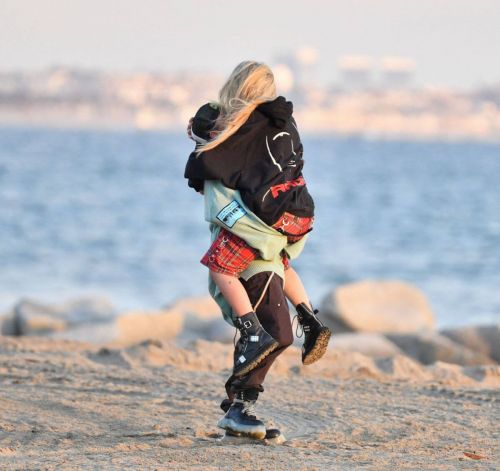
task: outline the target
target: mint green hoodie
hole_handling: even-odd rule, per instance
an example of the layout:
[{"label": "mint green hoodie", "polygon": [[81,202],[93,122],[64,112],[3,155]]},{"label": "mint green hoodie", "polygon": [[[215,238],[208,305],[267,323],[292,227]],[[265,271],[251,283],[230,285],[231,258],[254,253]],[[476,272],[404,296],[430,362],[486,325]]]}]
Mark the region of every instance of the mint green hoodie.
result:
[{"label": "mint green hoodie", "polygon": [[[254,275],[265,271],[274,272],[284,280],[284,267],[282,262],[281,251],[285,251],[290,259],[296,259],[302,251],[306,241],[307,235],[294,244],[288,244],[287,236],[282,234],[259,219],[243,202],[239,191],[225,187],[221,182],[214,180],[207,180],[204,185],[205,219],[210,223],[211,237],[213,243],[222,227],[243,239],[246,243],[260,252],[261,258],[251,263],[247,269],[240,275],[246,281]],[[234,326],[234,316],[231,308],[224,298],[211,278],[209,276],[209,292],[221,309],[225,320],[230,324]]]}]

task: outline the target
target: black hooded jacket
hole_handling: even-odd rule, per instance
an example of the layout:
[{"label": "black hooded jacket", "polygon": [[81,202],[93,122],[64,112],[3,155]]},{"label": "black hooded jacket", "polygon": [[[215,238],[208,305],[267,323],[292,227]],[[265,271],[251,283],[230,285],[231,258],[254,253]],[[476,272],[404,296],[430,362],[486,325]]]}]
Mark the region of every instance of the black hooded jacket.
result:
[{"label": "black hooded jacket", "polygon": [[197,156],[195,152],[191,153],[186,166],[185,177],[190,179],[190,185],[200,190],[196,182],[213,179],[219,180],[227,187],[239,190],[246,206],[268,225],[274,224],[285,211],[300,217],[312,217],[314,213],[314,203],[308,191],[302,172],[304,162],[302,158],[303,148],[292,113],[293,104],[280,95],[276,100],[260,104],[236,133],[216,147]]}]

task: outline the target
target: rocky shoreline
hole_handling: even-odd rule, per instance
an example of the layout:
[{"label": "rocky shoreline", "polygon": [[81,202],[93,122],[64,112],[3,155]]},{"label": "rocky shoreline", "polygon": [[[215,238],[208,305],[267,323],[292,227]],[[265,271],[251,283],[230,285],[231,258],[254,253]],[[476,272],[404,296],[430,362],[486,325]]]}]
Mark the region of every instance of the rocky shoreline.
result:
[{"label": "rocky shoreline", "polygon": [[[300,360],[301,338],[277,359],[258,402],[258,413],[269,427],[280,427],[288,440],[281,446],[265,446],[261,443],[230,443],[221,441],[222,431],[216,428],[225,381],[230,372],[234,329],[223,321],[211,298],[184,299],[155,312],[114,312],[108,300],[88,298],[51,306],[24,299],[1,319],[0,354],[0,468],[21,470],[126,469],[186,470],[333,469],[499,469],[498,424],[500,420],[500,366],[498,362],[498,326],[475,327],[438,331],[425,299],[411,287],[397,282],[364,282],[332,291],[321,303],[323,318],[336,329],[329,350],[319,362],[304,367]],[[395,318],[391,325],[389,311]],[[400,322],[406,314],[408,322]]]},{"label": "rocky shoreline", "polygon": [[[376,359],[405,356],[422,365],[430,365],[441,362],[463,366],[496,365],[500,364],[500,324],[451,328],[437,330],[435,317],[425,296],[413,286],[400,281],[363,281],[340,286],[328,293],[320,303],[320,317],[335,332],[330,348],[333,352],[354,352]],[[89,297],[51,305],[27,299],[19,301],[10,312],[0,317],[0,333],[4,335],[25,336],[43,336],[49,338],[90,342],[101,346],[126,347],[150,340],[171,341],[181,347],[194,340],[202,340],[232,345],[235,330],[223,320],[217,306],[209,296],[181,299],[161,309],[150,311],[116,312],[109,300],[99,297]],[[302,340],[296,339],[295,345],[300,346]]]}]

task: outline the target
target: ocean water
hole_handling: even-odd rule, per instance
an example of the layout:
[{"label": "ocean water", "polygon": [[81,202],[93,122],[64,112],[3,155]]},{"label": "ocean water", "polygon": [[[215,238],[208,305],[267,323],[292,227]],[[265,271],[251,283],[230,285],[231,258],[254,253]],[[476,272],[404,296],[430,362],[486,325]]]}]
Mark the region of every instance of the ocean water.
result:
[{"label": "ocean water", "polygon": [[[182,171],[193,144],[182,134],[84,131],[2,128],[0,132],[0,312],[11,307],[21,296],[54,302],[85,294],[101,294],[109,297],[118,309],[159,307],[179,297],[206,294],[207,274],[199,260],[209,244],[209,231],[203,219],[202,197],[187,187]],[[295,263],[315,303],[338,284],[364,279],[400,279],[414,284],[426,294],[441,326],[500,321],[500,145],[476,143],[388,142],[360,139],[304,136],[305,175],[316,204],[316,224],[302,257]]]}]

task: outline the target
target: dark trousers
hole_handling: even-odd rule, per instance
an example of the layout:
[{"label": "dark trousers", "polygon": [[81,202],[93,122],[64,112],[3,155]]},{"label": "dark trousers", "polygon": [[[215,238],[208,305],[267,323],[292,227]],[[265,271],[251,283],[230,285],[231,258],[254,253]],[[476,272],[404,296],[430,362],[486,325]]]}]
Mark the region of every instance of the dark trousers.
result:
[{"label": "dark trousers", "polygon": [[232,401],[237,392],[243,390],[254,390],[264,392],[263,383],[267,373],[277,357],[289,346],[293,343],[294,338],[289,311],[283,288],[283,281],[278,275],[271,272],[262,272],[252,277],[247,281],[240,279],[248,294],[251,303],[254,307],[261,298],[261,301],[256,310],[257,317],[265,330],[279,343],[279,347],[269,355],[253,370],[246,375],[236,378],[232,376],[228,379],[225,386],[229,401]]}]

